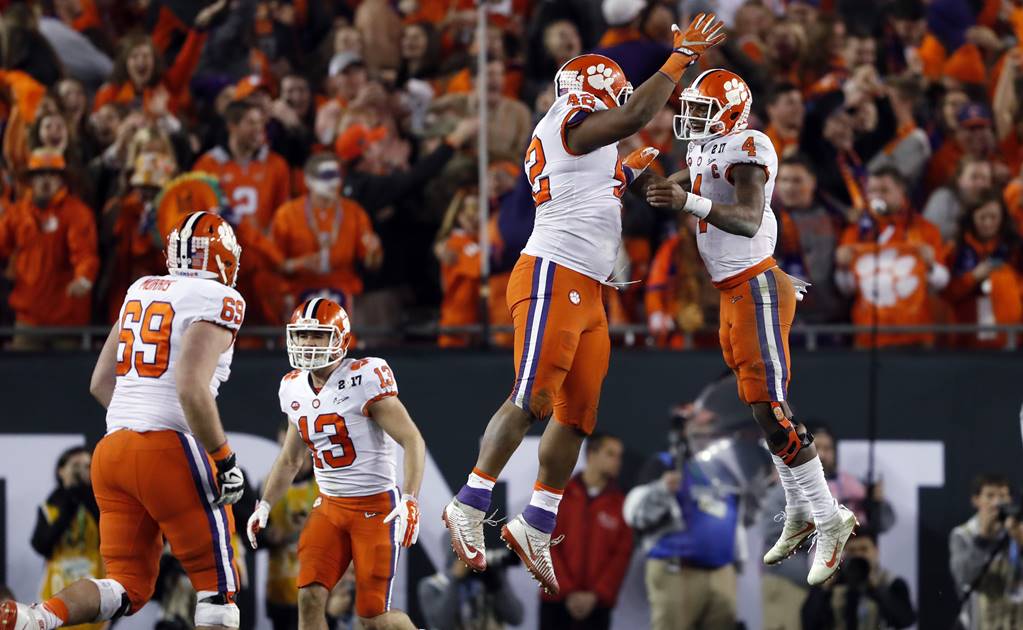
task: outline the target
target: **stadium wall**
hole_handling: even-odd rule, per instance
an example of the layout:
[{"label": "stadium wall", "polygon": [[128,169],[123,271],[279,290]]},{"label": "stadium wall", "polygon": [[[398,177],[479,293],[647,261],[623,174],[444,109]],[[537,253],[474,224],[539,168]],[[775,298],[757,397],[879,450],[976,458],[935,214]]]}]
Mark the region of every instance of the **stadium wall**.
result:
[{"label": "stadium wall", "polygon": [[[1019,355],[1003,353],[884,352],[880,354],[878,380],[878,463],[900,524],[881,539],[883,564],[909,565],[921,614],[919,628],[950,626],[955,596],[947,568],[947,539],[950,529],[970,517],[969,484],[974,474],[991,469],[1010,474],[1019,487],[1021,364]],[[27,544],[38,504],[52,488],[55,455],[72,443],[98,440],[103,432],[103,411],[88,395],[88,383],[95,356],[83,353],[59,356],[0,354],[0,379],[5,402],[0,425],[0,510],[0,582],[6,581],[20,598],[35,598],[43,565]],[[513,369],[507,353],[404,351],[375,353],[386,357],[395,371],[402,397],[424,434],[430,453],[421,547],[409,554],[403,589],[414,600],[414,578],[432,572],[431,564],[446,562],[438,513],[475,457],[477,442],[487,419],[510,389]],[[674,353],[619,351],[614,354],[601,403],[599,428],[622,437],[628,450],[623,484],[629,486],[644,458],[664,446],[669,406],[689,400],[725,370],[719,354],[711,352]],[[826,420],[840,441],[840,466],[857,472],[865,469],[868,405],[869,357],[863,353],[843,351],[796,353],[790,397],[800,418]],[[231,378],[221,389],[221,413],[251,480],[261,480],[273,462],[275,432],[281,420],[277,398],[278,380],[288,368],[284,354],[247,353],[236,356]],[[514,510],[526,499],[535,469],[535,441],[531,441],[508,475],[504,496]],[[618,612],[636,626],[643,609],[641,581],[631,576]],[[249,603],[251,619],[261,616],[262,606]],[[261,569],[256,565],[253,582],[260,581]]]}]

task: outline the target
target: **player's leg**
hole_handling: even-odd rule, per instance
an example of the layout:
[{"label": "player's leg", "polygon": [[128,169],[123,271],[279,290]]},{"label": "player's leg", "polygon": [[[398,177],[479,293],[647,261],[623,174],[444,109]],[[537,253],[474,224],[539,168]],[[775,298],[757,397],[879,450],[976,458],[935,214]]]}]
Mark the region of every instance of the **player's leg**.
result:
[{"label": "player's leg", "polygon": [[340,579],[352,559],[352,546],[351,535],[347,528],[351,521],[348,514],[339,507],[339,500],[320,496],[315,502],[300,536],[297,552],[299,564],[299,572],[296,582],[299,589],[298,601],[299,613],[299,630],[326,630],[326,606],[330,592]]},{"label": "player's leg", "polygon": [[155,587],[162,542],[157,525],[136,498],[134,485],[136,457],[133,451],[135,432],[121,431],[106,437],[97,445],[93,458],[91,476],[94,491],[100,511],[100,528],[101,552],[105,565],[106,579],[79,579],[45,602],[31,606],[11,601],[0,604],[0,630],[52,630],[58,627],[105,621],[136,612],[149,600]]},{"label": "player's leg", "polygon": [[[740,370],[740,389],[745,401],[749,403],[771,450],[783,484],[788,483],[786,490],[787,505],[785,526],[780,539],[765,556],[765,562],[779,562],[792,553],[813,531],[809,526],[811,516],[819,537],[814,561],[808,580],[813,584],[822,583],[836,572],[842,549],[857,522],[850,511],[838,505],[830,491],[810,435],[802,425],[794,422],[787,400],[787,388],[790,377],[789,334],[795,310],[795,292],[787,275],[775,267],[750,279],[747,284],[751,299],[734,314],[743,321],[739,338],[732,343],[743,348]],[[793,482],[799,489],[802,499],[792,486]]]},{"label": "player's leg", "polygon": [[591,305],[590,327],[580,335],[573,362],[555,402],[553,419],[546,428],[539,447],[539,471],[530,502],[521,515],[502,528],[502,538],[519,555],[534,578],[549,592],[557,593],[559,588],[550,555],[551,535],[555,527],[558,507],[579,455],[583,441],[594,429],[602,384],[606,374],[610,351],[607,324],[600,299],[600,288],[597,284],[589,295],[580,295],[580,306]]},{"label": "player's leg", "polygon": [[512,272],[508,288],[508,301],[514,324],[516,379],[511,395],[490,421],[484,435],[476,465],[464,485],[445,509],[443,519],[450,532],[454,551],[472,570],[481,571],[486,568],[483,525],[497,478],[534,421],[547,419],[552,413],[554,399],[571,365],[578,333],[572,333],[570,319],[577,314],[570,311],[569,289],[557,290],[556,281],[572,273],[546,260],[523,255]]},{"label": "player's leg", "polygon": [[173,554],[181,563],[197,593],[195,627],[209,629],[238,628],[240,620],[235,598],[240,582],[231,541],[235,529],[231,508],[214,505],[217,496],[216,479],[211,459],[193,436],[174,432],[159,432],[160,439],[166,442],[163,449],[149,454],[160,463],[143,484],[147,489],[142,498],[149,512],[156,519],[169,543]]},{"label": "player's leg", "polygon": [[[351,523],[352,555],[355,571],[355,609],[362,627],[368,630],[415,630],[415,626],[404,612],[391,608],[393,586],[399,554],[401,547],[397,539],[396,523],[383,523],[384,516],[390,512],[400,499],[396,489],[386,493],[360,498],[352,506],[352,513],[356,515]],[[371,518],[364,518],[369,511],[377,514]]]}]

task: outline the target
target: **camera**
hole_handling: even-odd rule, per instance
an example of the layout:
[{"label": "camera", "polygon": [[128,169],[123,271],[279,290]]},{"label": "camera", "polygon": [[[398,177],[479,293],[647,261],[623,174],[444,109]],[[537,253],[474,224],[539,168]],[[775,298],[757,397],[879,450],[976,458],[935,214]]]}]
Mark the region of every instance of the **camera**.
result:
[{"label": "camera", "polygon": [[866,558],[858,557],[853,557],[846,560],[843,565],[840,581],[852,588],[860,587],[866,584],[870,574],[870,566],[869,562]]},{"label": "camera", "polygon": [[1013,503],[1003,503],[998,506],[998,511],[997,520],[1000,522],[1004,522],[1010,517],[1019,520],[1021,509],[1020,505]]},{"label": "camera", "polygon": [[502,570],[506,568],[519,565],[521,561],[518,555],[506,548],[500,547],[501,548],[487,549],[485,555],[488,568]]}]

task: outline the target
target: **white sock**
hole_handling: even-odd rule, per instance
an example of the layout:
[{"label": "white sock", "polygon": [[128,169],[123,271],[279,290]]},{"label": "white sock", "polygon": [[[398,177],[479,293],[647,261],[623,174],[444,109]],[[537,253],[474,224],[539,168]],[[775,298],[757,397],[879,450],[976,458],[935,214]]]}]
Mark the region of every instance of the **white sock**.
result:
[{"label": "white sock", "polygon": [[772,454],[772,459],[778,471],[781,483],[785,492],[786,502],[785,512],[787,517],[796,517],[804,519],[810,516],[811,512],[811,506],[799,485],[791,469],[782,459],[777,456]]},{"label": "white sock", "polygon": [[63,626],[64,625],[64,621],[43,604],[38,604],[33,607],[37,613],[41,616],[45,626],[45,630],[54,630]]},{"label": "white sock", "polygon": [[838,504],[830,492],[819,457],[814,457],[813,459],[801,465],[789,469],[803,494],[810,504],[811,511],[818,529],[838,515]]},{"label": "white sock", "polygon": [[488,491],[492,491],[496,484],[496,480],[484,477],[476,473],[475,468],[468,477],[466,485],[471,488],[480,489]]}]

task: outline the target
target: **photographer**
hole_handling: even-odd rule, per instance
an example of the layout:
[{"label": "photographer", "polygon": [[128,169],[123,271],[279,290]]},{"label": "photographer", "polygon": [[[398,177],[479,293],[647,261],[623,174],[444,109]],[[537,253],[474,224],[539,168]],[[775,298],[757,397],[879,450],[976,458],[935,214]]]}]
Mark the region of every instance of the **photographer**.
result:
[{"label": "photographer", "polygon": [[974,479],[971,501],[977,512],[970,520],[954,529],[950,536],[950,568],[961,598],[969,595],[963,605],[960,616],[961,626],[970,630],[1016,628],[1023,625],[1023,568],[1020,561],[1020,548],[1023,543],[1023,528],[1018,517],[1018,507],[1012,504],[1009,481],[1004,475],[987,473]]},{"label": "photographer", "polygon": [[811,590],[802,610],[802,627],[823,630],[842,628],[848,630],[870,630],[908,627],[915,623],[917,618],[908,586],[902,578],[893,576],[879,566],[876,531],[862,528],[846,545],[843,568],[837,578]]},{"label": "photographer", "polygon": [[[503,547],[487,550],[487,571],[478,574],[473,572],[452,553],[448,568],[422,580],[418,584],[419,602],[429,630],[500,630],[505,624],[516,626],[521,623],[524,617],[523,603],[510,588],[505,577],[505,568],[519,563],[518,557]],[[445,534],[444,545],[448,547],[449,539]]]},{"label": "photographer", "polygon": [[[36,525],[31,540],[32,548],[46,558],[46,569],[40,598],[45,601],[68,585],[81,578],[101,578],[105,575],[99,551],[99,514],[90,479],[91,450],[81,445],[64,451],[58,459],[55,473],[58,486],[39,508]],[[102,623],[82,627],[87,629],[103,627]]]}]

